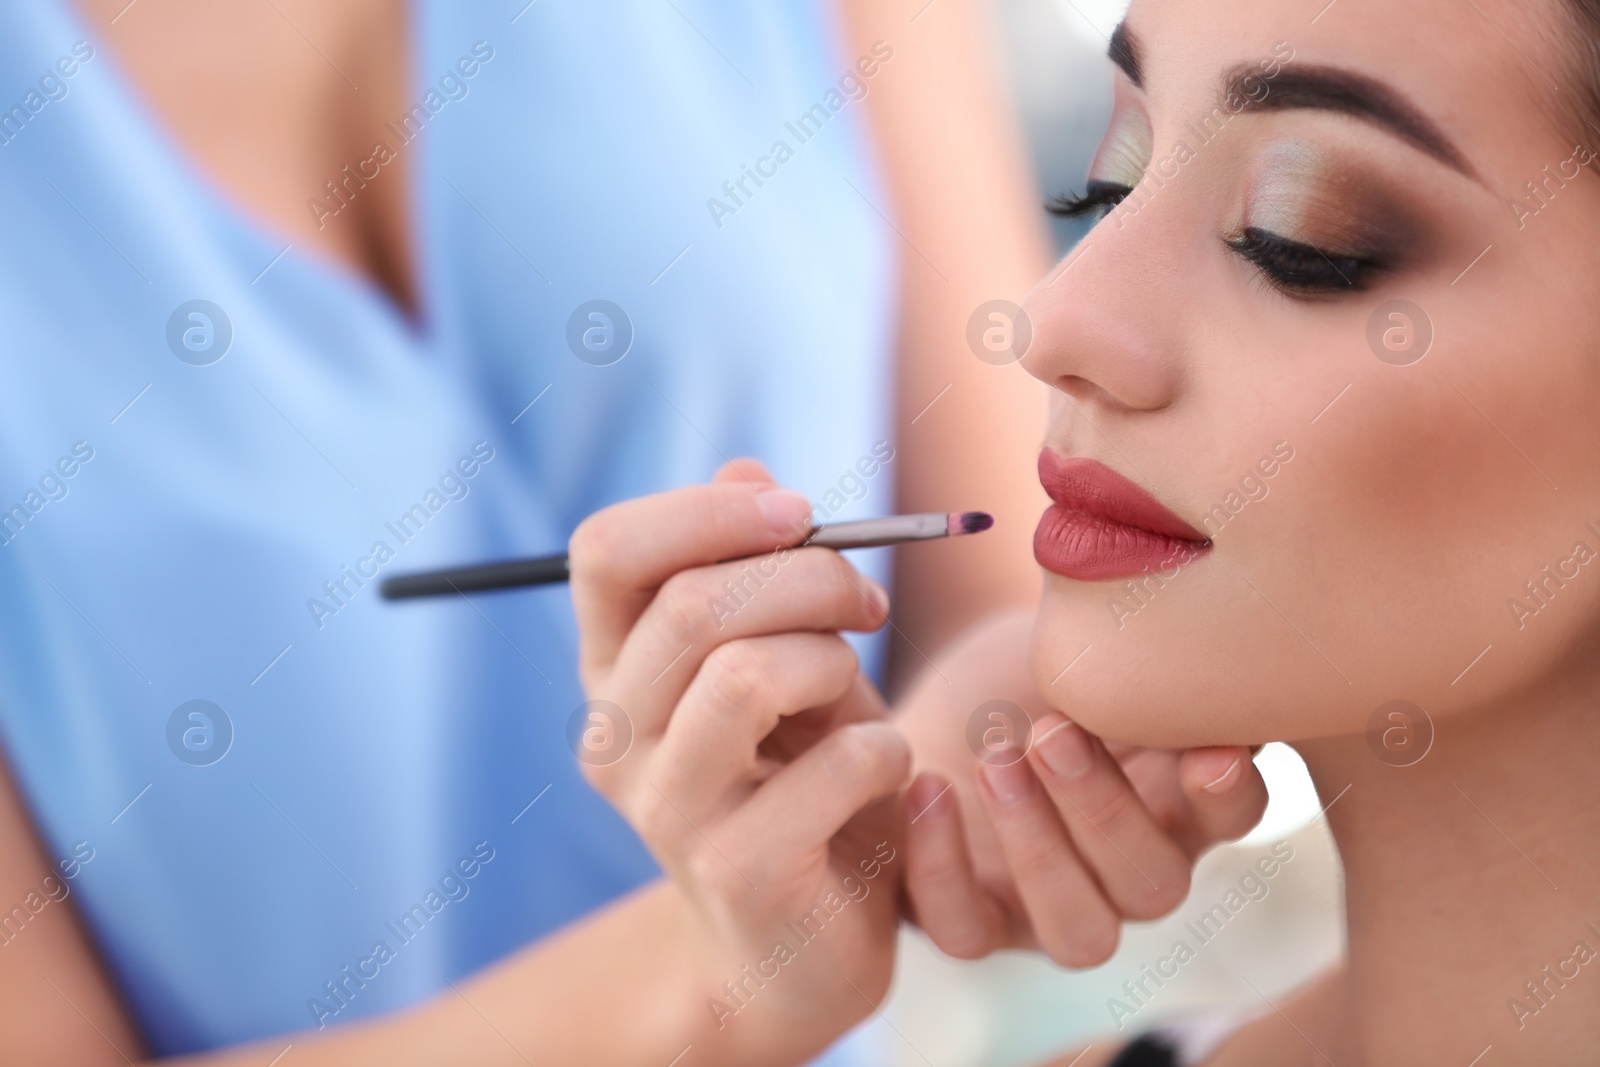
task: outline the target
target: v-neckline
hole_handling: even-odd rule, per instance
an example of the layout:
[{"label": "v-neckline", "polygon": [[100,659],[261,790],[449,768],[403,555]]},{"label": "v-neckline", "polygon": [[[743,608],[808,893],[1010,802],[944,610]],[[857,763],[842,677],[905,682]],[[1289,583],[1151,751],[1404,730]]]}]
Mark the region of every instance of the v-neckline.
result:
[{"label": "v-neckline", "polygon": [[[378,280],[314,246],[299,245],[269,220],[261,217],[189,155],[182,142],[149,103],[119,61],[118,55],[84,19],[73,0],[58,0],[58,13],[80,37],[94,45],[97,63],[105,63],[101,76],[158,152],[164,164],[217,216],[224,218],[263,250],[262,271],[249,283],[253,285],[286,258],[292,258],[309,271],[355,293],[374,306],[418,349],[426,347],[432,336],[434,299],[423,264],[427,173],[430,161],[425,147],[407,144],[403,150],[414,153],[405,198],[412,291],[416,306],[414,315]],[[405,6],[408,23],[404,61],[408,100],[417,98],[423,14],[419,9],[423,0],[408,0]]]}]

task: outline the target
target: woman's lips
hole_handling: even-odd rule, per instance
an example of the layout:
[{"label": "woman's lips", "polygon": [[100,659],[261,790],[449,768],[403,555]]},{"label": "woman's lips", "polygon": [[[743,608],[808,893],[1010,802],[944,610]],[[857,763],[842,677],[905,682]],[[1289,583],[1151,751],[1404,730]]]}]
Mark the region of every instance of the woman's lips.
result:
[{"label": "woman's lips", "polygon": [[1034,538],[1034,555],[1042,567],[1068,578],[1090,581],[1132,577],[1146,571],[1172,571],[1211,549],[1209,539],[1131,481],[1097,461],[1081,458],[1066,458],[1047,448],[1039,457],[1040,482],[1055,503],[1044,513]]}]

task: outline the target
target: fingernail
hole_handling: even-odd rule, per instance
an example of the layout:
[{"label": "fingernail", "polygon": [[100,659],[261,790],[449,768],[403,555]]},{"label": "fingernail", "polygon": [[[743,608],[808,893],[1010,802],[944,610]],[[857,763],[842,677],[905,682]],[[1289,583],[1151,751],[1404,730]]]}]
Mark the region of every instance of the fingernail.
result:
[{"label": "fingernail", "polygon": [[1041,758],[1052,773],[1062,780],[1074,780],[1083,776],[1093,767],[1094,753],[1087,734],[1075,724],[1064,720],[1059,725],[1048,729],[1034,742]]},{"label": "fingernail", "polygon": [[1216,779],[1202,786],[1203,791],[1214,794],[1223,792],[1230,787],[1237,776],[1237,772],[1242,764],[1242,758],[1236,757]]},{"label": "fingernail", "polygon": [[812,506],[806,497],[796,491],[780,488],[772,488],[759,491],[756,498],[765,522],[773,533],[786,541],[792,541],[804,536],[810,531]]},{"label": "fingernail", "polygon": [[1002,804],[1014,805],[1026,799],[1032,792],[1035,778],[1031,767],[1020,757],[1008,762],[985,762],[982,766],[982,773],[991,791]]},{"label": "fingernail", "polygon": [[878,614],[886,617],[889,611],[890,601],[889,595],[883,587],[871,579],[864,579],[863,584],[866,595],[877,610]]}]

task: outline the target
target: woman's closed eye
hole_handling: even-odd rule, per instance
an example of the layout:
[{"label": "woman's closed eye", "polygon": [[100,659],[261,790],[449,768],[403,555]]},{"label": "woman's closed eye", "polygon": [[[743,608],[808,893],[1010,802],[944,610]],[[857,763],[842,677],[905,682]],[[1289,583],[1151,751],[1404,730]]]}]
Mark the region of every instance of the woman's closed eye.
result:
[{"label": "woman's closed eye", "polygon": [[1237,235],[1224,239],[1227,246],[1236,254],[1257,268],[1269,284],[1287,295],[1305,298],[1347,291],[1352,292],[1367,288],[1374,272],[1382,267],[1373,261],[1289,239],[1265,229],[1248,225]]},{"label": "woman's closed eye", "polygon": [[[1290,296],[1311,297],[1344,291],[1359,291],[1368,287],[1372,276],[1382,265],[1370,259],[1292,240],[1260,227],[1247,226],[1237,235],[1224,239],[1227,246],[1236,254],[1256,267],[1270,285]],[[1054,216],[1099,221],[1133,192],[1131,187],[1119,183],[1090,179],[1082,194],[1071,193],[1052,198],[1045,209]]]},{"label": "woman's closed eye", "polygon": [[[1241,178],[1241,200],[1235,216],[1222,220],[1222,240],[1229,251],[1253,267],[1273,290],[1295,299],[1313,301],[1368,289],[1401,259],[1409,260],[1415,236],[1371,180],[1331,160],[1326,153],[1303,141],[1292,138],[1277,141],[1253,153]],[[1115,124],[1135,133],[1110,141],[1097,158],[1083,192],[1053,198],[1045,206],[1052,215],[1100,221],[1126,199],[1135,196],[1135,187],[1142,179],[1143,126],[1131,120]]]},{"label": "woman's closed eye", "polygon": [[1393,266],[1402,249],[1414,241],[1369,177],[1306,141],[1288,137],[1269,143],[1251,159],[1245,180],[1241,214],[1223,240],[1230,250],[1255,268],[1269,284],[1287,296],[1311,300],[1369,288],[1382,270]]},{"label": "woman's closed eye", "polygon": [[1120,183],[1091,179],[1086,184],[1085,191],[1081,194],[1070,193],[1054,197],[1046,203],[1046,210],[1054,216],[1069,218],[1090,218],[1096,221],[1104,217],[1133,191],[1131,187]]}]

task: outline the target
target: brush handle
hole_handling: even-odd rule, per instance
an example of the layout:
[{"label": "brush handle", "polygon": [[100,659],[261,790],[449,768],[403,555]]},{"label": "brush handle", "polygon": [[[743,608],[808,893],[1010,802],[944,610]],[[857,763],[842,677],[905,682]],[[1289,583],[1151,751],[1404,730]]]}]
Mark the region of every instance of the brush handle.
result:
[{"label": "brush handle", "polygon": [[[380,596],[392,600],[521,587],[568,581],[570,572],[567,554],[506,561],[445,570],[401,575],[384,580],[380,586]],[[954,514],[936,513],[896,516],[825,525],[814,529],[801,545],[845,549],[876,547],[948,537],[952,532],[976,533],[988,528],[992,521],[985,513],[970,512]],[[954,524],[973,519],[981,520],[981,524],[961,528]]]},{"label": "brush handle", "polygon": [[845,549],[892,546],[912,541],[936,539],[948,536],[950,517],[945,513],[925,513],[919,514],[878,518],[824,525],[815,529],[803,544],[811,546]]},{"label": "brush handle", "polygon": [[567,554],[506,561],[438,571],[401,575],[386,579],[379,587],[382,598],[393,600],[566,582],[570,574]]}]

